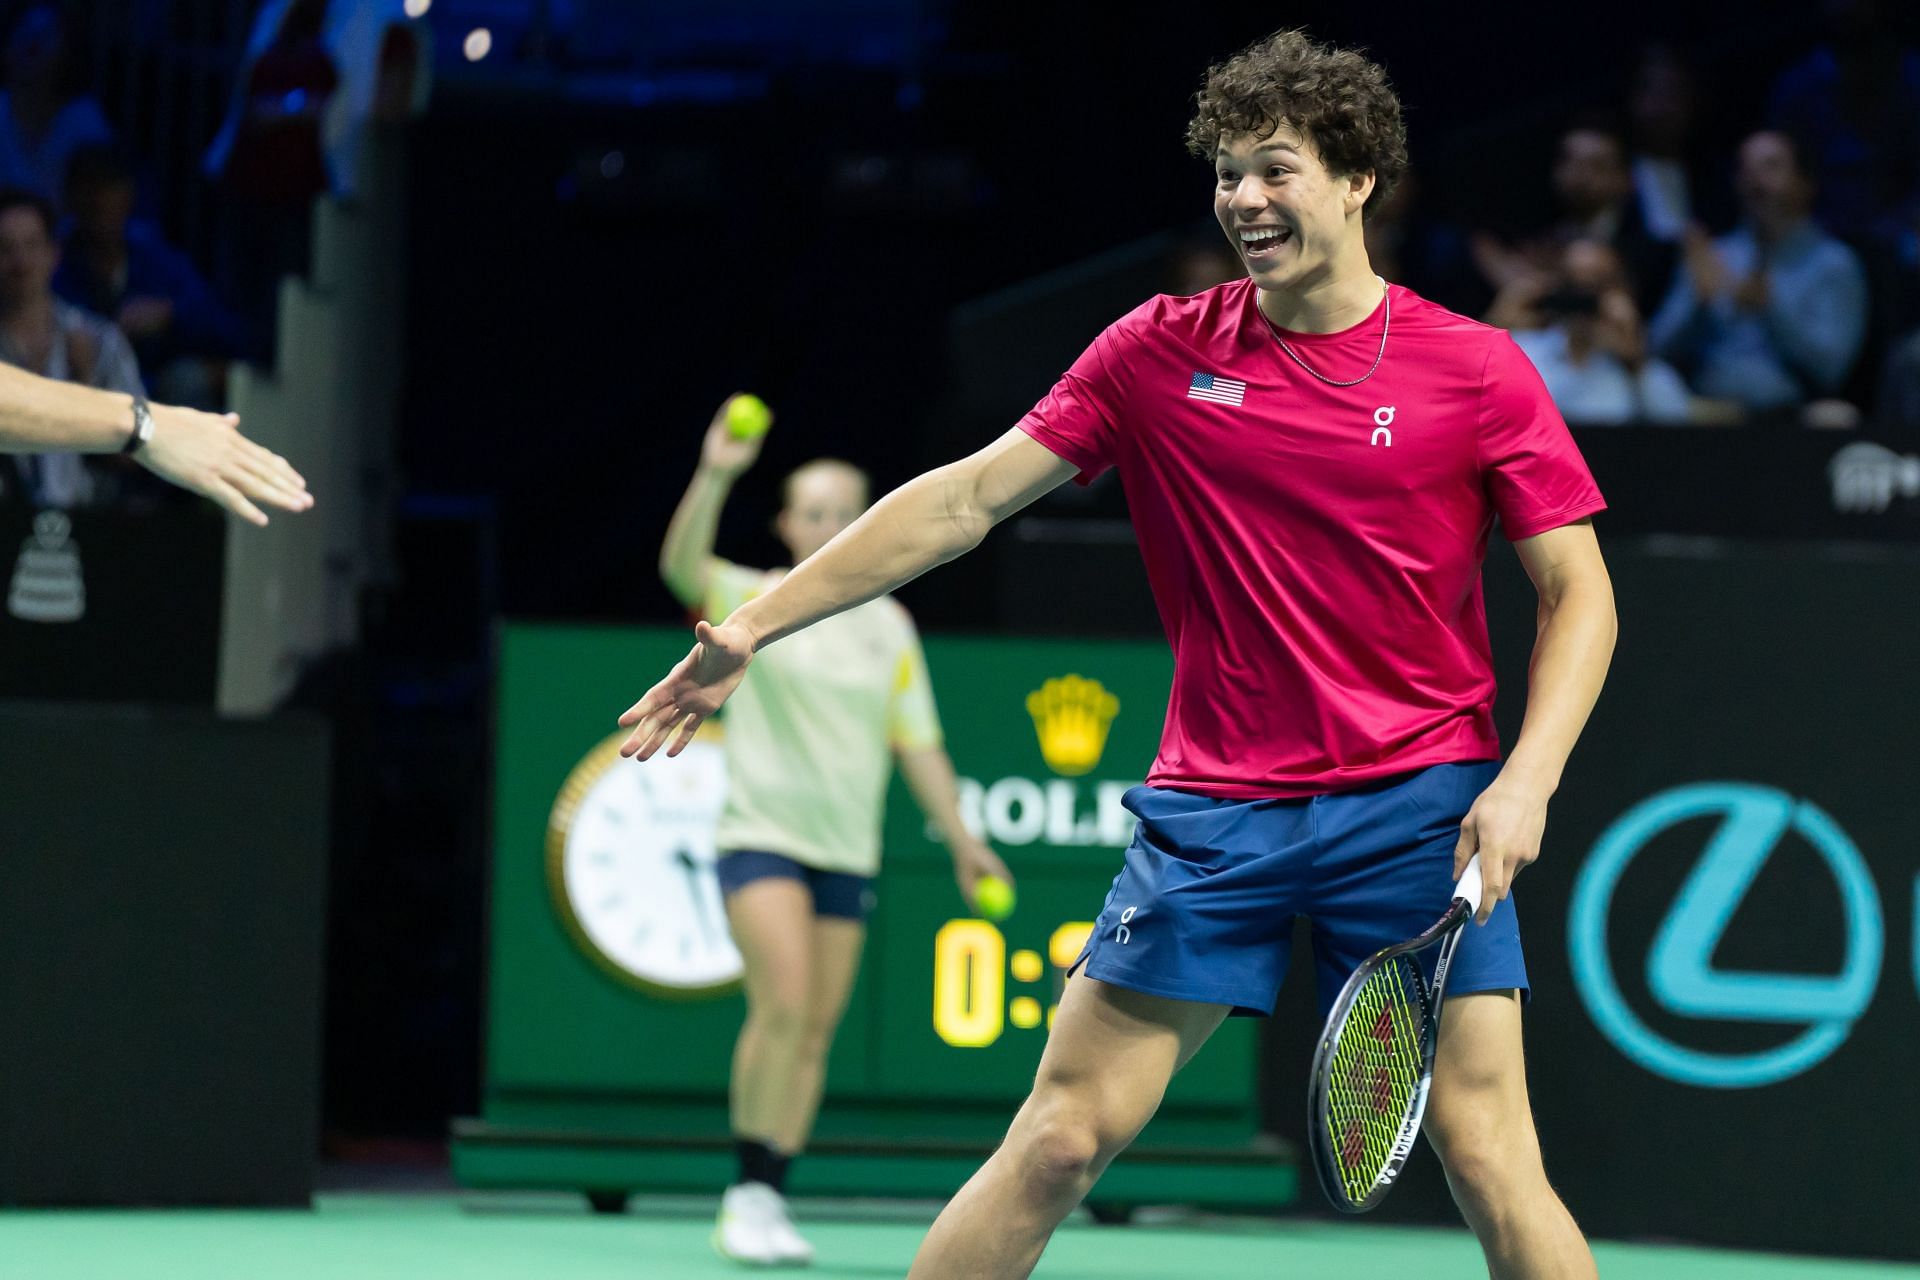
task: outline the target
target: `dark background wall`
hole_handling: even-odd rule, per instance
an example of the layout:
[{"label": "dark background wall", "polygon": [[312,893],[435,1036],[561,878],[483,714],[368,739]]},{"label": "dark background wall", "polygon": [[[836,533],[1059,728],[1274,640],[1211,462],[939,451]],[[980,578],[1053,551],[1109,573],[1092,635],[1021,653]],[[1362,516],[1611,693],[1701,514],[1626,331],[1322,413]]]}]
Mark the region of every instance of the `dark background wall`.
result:
[{"label": "dark background wall", "polygon": [[320,1097],[320,1023],[327,819],[327,726],[314,717],[291,715],[266,723],[232,723],[202,711],[46,702],[0,702],[0,811],[6,817],[0,880],[0,1202],[9,1205],[307,1205],[312,1187]]}]

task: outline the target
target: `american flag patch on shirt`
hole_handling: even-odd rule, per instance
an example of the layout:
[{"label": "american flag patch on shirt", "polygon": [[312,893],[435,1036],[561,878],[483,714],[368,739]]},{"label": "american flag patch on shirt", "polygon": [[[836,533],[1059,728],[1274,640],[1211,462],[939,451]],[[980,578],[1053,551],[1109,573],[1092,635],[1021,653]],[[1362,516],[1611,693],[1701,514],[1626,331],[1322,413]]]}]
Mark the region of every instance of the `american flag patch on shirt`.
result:
[{"label": "american flag patch on shirt", "polygon": [[1242,405],[1247,386],[1245,382],[1194,371],[1187,397],[1235,406]]}]

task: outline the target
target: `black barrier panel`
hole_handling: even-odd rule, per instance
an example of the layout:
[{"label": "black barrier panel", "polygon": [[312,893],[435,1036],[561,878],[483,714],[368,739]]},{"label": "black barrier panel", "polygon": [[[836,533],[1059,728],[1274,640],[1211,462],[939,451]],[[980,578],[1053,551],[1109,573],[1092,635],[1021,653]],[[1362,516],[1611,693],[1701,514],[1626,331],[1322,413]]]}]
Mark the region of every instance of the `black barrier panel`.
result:
[{"label": "black barrier panel", "polygon": [[205,713],[91,705],[0,703],[0,1160],[0,1205],[299,1205],[307,1203],[317,1138],[321,959],[326,854],[327,731],[306,715],[252,723],[222,722]]},{"label": "black barrier panel", "polygon": [[1920,500],[1895,484],[1884,509],[1843,510],[1837,502],[1833,471],[1843,452],[1865,447],[1854,433],[1758,425],[1740,429],[1645,426],[1575,428],[1574,437],[1611,507],[1600,521],[1603,535],[1684,533],[1703,536],[1801,539],[1834,538],[1920,542]]},{"label": "black barrier panel", "polygon": [[0,504],[0,697],[213,704],[217,670],[225,530],[224,519],[211,506],[171,507],[136,514],[113,511],[38,511],[17,503]]},{"label": "black barrier panel", "polygon": [[[1543,858],[1519,879],[1518,903],[1535,997],[1526,1014],[1530,1085],[1550,1177],[1589,1233],[1828,1253],[1920,1257],[1920,1231],[1906,1202],[1920,1179],[1920,1107],[1913,1082],[1920,1043],[1920,941],[1913,912],[1920,869],[1920,648],[1913,642],[1920,553],[1906,548],[1612,539],[1607,548],[1621,615],[1621,639],[1607,688],[1551,806]],[[1500,675],[1503,743],[1517,734],[1532,638],[1533,594],[1510,551],[1496,546],[1488,566],[1488,602]],[[1457,1220],[1431,1151],[1423,1151],[1378,1215],[1390,1220]],[[1282,1127],[1297,1133],[1306,1071],[1297,1027],[1275,1026],[1271,1103]],[[1311,1019],[1311,995],[1296,984],[1283,1013],[1293,1022]]]}]

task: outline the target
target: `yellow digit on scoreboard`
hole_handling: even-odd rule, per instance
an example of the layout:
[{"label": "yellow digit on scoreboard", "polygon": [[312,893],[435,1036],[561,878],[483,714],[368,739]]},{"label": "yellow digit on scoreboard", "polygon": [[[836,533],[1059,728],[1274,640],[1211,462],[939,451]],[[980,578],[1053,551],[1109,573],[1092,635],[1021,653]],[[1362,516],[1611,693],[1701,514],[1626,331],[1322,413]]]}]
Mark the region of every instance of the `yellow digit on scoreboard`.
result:
[{"label": "yellow digit on scoreboard", "polygon": [[1005,1027],[1005,938],[992,924],[980,919],[956,919],[948,921],[936,934],[934,976],[934,1027],[944,1042],[957,1047],[983,1047],[997,1041]]},{"label": "yellow digit on scoreboard", "polygon": [[1054,968],[1063,971],[1071,967],[1090,936],[1094,926],[1093,922],[1078,921],[1061,924],[1049,939],[1049,958]]}]

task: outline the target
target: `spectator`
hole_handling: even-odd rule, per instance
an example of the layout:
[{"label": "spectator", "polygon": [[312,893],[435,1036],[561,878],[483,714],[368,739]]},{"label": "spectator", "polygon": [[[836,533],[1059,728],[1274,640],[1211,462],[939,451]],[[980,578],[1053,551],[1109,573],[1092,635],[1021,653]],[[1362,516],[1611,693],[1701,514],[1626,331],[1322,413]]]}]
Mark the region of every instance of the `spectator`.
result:
[{"label": "spectator", "polygon": [[1782,409],[1837,392],[1860,354],[1869,310],[1865,275],[1854,253],[1819,227],[1811,216],[1817,187],[1806,156],[1792,138],[1774,130],[1752,134],[1740,147],[1736,186],[1743,212],[1742,225],[1716,242],[1695,226],[1685,239],[1686,269],[1649,329],[1654,350],[1690,373],[1695,392],[1739,403],[1751,411]]},{"label": "spectator", "polygon": [[113,132],[101,106],[94,98],[77,93],[73,84],[69,32],[57,6],[35,3],[24,10],[11,29],[5,48],[6,88],[0,95],[0,185],[27,190],[51,203],[59,200],[70,156],[80,146],[110,140]]},{"label": "spectator", "polygon": [[1559,214],[1556,223],[1524,250],[1514,252],[1486,235],[1476,238],[1472,252],[1495,293],[1525,276],[1552,269],[1564,247],[1576,239],[1595,239],[1616,249],[1636,290],[1636,300],[1644,312],[1665,291],[1676,261],[1673,248],[1657,239],[1650,231],[1635,192],[1634,177],[1625,140],[1617,130],[1595,121],[1583,121],[1568,129],[1560,138],[1552,179]]},{"label": "spectator", "polygon": [[1833,233],[1859,241],[1881,240],[1905,227],[1920,206],[1920,53],[1902,47],[1886,27],[1878,0],[1825,0],[1830,39],[1777,78],[1770,102],[1771,125],[1804,140],[1823,179],[1814,212]]},{"label": "spectator", "polygon": [[1637,422],[1684,423],[1690,416],[1690,396],[1682,379],[1669,365],[1648,355],[1642,318],[1632,298],[1618,252],[1598,240],[1580,240],[1566,246],[1558,273],[1529,276],[1513,282],[1500,294],[1486,320],[1513,331],[1513,338],[1540,374],[1562,415],[1571,423],[1613,425]]},{"label": "spectator", "polygon": [[[1696,139],[1696,82],[1691,69],[1672,46],[1652,45],[1642,52],[1628,97],[1633,152],[1631,162],[1634,189],[1649,234],[1663,243],[1678,245],[1691,222],[1714,220],[1701,214],[1712,193],[1703,190]],[[1668,281],[1657,282],[1662,295]]]},{"label": "spectator", "polygon": [[[0,360],[41,376],[141,396],[145,394],[136,358],[124,335],[109,322],[57,299],[50,285],[59,260],[52,206],[34,193],[16,189],[0,191]],[[81,454],[21,454],[13,459],[29,499],[38,506],[62,508],[90,504],[105,496],[100,474],[90,469]]]},{"label": "spectator", "polygon": [[186,256],[166,242],[155,225],[132,217],[136,201],[136,179],[131,165],[114,147],[90,146],[76,151],[68,174],[66,196],[68,215],[60,265],[52,284],[59,296],[96,314],[111,318],[130,340],[141,368],[148,370],[162,399],[204,409],[217,409],[223,401],[224,365],[229,359],[258,356],[241,321],[223,305]]}]

